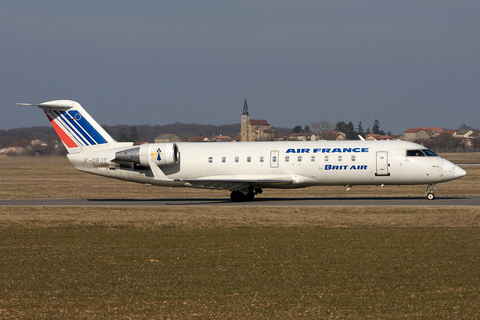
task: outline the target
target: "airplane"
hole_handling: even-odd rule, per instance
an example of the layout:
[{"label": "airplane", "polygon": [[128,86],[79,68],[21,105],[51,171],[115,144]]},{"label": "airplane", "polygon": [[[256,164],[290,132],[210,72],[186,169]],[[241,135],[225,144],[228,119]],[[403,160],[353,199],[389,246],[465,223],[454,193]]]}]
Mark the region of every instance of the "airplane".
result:
[{"label": "airplane", "polygon": [[78,102],[67,100],[55,100],[37,104],[18,103],[18,105],[36,106],[42,109],[67,150],[67,158],[75,169],[92,174],[134,182],[161,186],[206,188],[232,191],[230,197],[233,202],[251,201],[266,188],[279,188],[283,189],[339,185],[348,186],[347,191],[354,185],[427,185],[426,197],[430,200],[435,199],[436,184],[460,178],[467,174],[463,169],[419,144],[402,140],[379,141],[310,141],[201,143],[189,142],[167,143],[149,143],[136,146],[131,142],[117,142],[88,114]]}]

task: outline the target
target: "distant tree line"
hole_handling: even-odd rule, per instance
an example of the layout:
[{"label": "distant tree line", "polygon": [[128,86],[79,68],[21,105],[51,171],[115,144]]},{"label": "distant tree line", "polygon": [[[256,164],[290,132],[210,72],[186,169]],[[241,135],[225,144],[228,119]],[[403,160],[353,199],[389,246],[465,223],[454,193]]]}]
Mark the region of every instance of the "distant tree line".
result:
[{"label": "distant tree line", "polygon": [[[177,135],[181,138],[186,141],[193,135],[203,135],[208,136],[213,134],[234,136],[238,134],[240,130],[240,124],[230,124],[217,126],[213,125],[190,124],[184,123],[175,123],[166,125],[140,125],[134,126],[128,125],[102,126],[115,140],[124,142],[127,141],[139,141],[154,142],[154,139],[161,133],[173,133]],[[0,130],[0,148],[8,147],[17,141],[26,140],[31,141],[37,139],[47,142],[54,140],[59,140],[58,136],[51,126],[36,126],[28,128],[26,127],[7,130]]]},{"label": "distant tree line", "polygon": [[115,140],[123,142],[134,141],[139,141],[154,142],[155,138],[161,133],[170,133],[175,134],[185,141],[189,141],[192,136],[205,135],[205,136],[218,135],[227,135],[232,137],[237,135],[240,130],[240,124],[231,124],[215,126],[216,125],[206,125],[186,123],[177,122],[172,124],[162,125],[138,125],[134,126],[128,125],[102,126]]},{"label": "distant tree line", "polygon": [[415,142],[419,143],[430,149],[437,151],[437,152],[441,152],[442,149],[461,149],[476,148],[480,148],[480,138],[470,139],[471,145],[467,146],[465,144],[465,140],[461,138],[457,138],[445,132],[444,132],[434,138],[426,140],[416,141]]},{"label": "distant tree line", "polygon": [[[177,122],[173,124],[161,125],[140,125],[134,126],[128,125],[102,126],[116,141],[139,141],[154,142],[155,137],[162,133],[174,133],[185,141],[190,141],[192,136],[203,135],[207,136],[218,135],[236,136],[240,130],[240,124],[230,124],[217,126],[213,125],[190,124]],[[53,128],[49,126],[38,126],[27,128],[18,128],[7,130],[0,130],[0,148],[11,147],[22,147],[27,150],[25,154],[34,155],[65,155],[66,151]],[[361,121],[355,128],[351,121],[347,123],[343,121],[333,124],[325,119],[305,126],[297,125],[293,129],[274,127],[275,133],[279,135],[287,135],[291,133],[302,133],[340,131],[345,133],[348,140],[357,140],[359,135],[365,137],[369,133],[385,135],[384,131],[380,129],[380,122],[376,118],[371,129],[364,130]],[[464,140],[456,138],[444,133],[433,139],[417,141],[427,147],[436,150],[440,148],[465,148]],[[472,139],[472,147],[480,149],[480,139]],[[31,141],[37,139],[47,143],[43,145],[31,144]],[[478,130],[469,126],[462,124],[457,131],[465,129]]]},{"label": "distant tree line", "polygon": [[[185,141],[191,141],[191,137],[202,135],[206,136],[219,135],[224,135],[233,137],[239,134],[241,124],[211,125],[184,123],[177,122],[172,124],[162,125],[140,125],[134,126],[128,125],[102,126],[115,140],[123,142],[132,142],[137,141],[154,142],[155,138],[161,133],[174,133]],[[63,145],[60,141],[53,127],[49,126],[37,126],[33,127],[18,128],[7,130],[0,130],[0,148],[13,147],[20,147],[28,150],[23,154],[36,155],[65,155],[66,151]],[[288,128],[274,127],[275,133],[287,135],[291,129]],[[47,146],[37,145],[31,145],[30,142],[37,139],[46,142]]]},{"label": "distant tree line", "polygon": [[18,128],[7,130],[0,130],[0,148],[6,147],[15,142],[27,139],[31,141],[31,140],[38,139],[44,141],[58,140],[58,137],[52,126],[35,126],[31,127]]},{"label": "distant tree line", "polygon": [[359,135],[363,137],[371,133],[376,134],[385,135],[384,131],[380,129],[380,124],[378,119],[375,119],[371,132],[369,127],[365,132],[362,125],[360,121],[356,129],[351,121],[347,123],[343,121],[339,122],[334,125],[330,122],[326,120],[322,120],[317,122],[313,122],[309,125],[305,125],[302,129],[302,125],[297,125],[292,129],[292,133],[303,133],[320,132],[339,131],[345,133],[347,140],[359,140]]},{"label": "distant tree line", "polygon": [[[233,137],[237,136],[240,131],[240,124],[212,125],[207,125],[177,122],[172,124],[150,126],[152,125],[143,125],[131,126],[127,125],[103,126],[106,131],[115,139],[122,142],[129,141],[141,141],[154,142],[155,138],[161,133],[172,133],[177,135],[184,141],[191,141],[191,136],[198,136],[202,135],[206,136],[221,135]],[[291,129],[278,127],[273,127],[276,134],[288,134]]]}]

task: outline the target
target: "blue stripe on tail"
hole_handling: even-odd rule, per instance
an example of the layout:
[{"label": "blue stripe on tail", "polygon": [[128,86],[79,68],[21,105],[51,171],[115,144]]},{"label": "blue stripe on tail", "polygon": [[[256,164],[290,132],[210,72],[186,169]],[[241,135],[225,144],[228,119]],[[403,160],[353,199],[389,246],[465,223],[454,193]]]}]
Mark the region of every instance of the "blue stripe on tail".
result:
[{"label": "blue stripe on tail", "polygon": [[66,112],[73,117],[73,118],[95,142],[95,144],[102,144],[107,143],[107,140],[85,119],[78,111],[74,110],[70,111]]},{"label": "blue stripe on tail", "polygon": [[88,145],[85,140],[84,140],[79,136],[77,135],[75,131],[65,118],[63,116],[64,111],[50,111],[54,117],[57,123],[61,125],[64,129],[64,131],[68,132],[77,142],[80,146],[86,146]]},{"label": "blue stripe on tail", "polygon": [[84,146],[88,146],[89,144],[87,140],[82,136],[78,129],[78,127],[76,131],[71,120],[69,120],[70,116],[66,115],[66,111],[55,111],[53,112],[57,114],[59,120],[64,126],[68,127],[71,133],[76,139],[81,141],[81,142]]},{"label": "blue stripe on tail", "polygon": [[92,145],[96,145],[97,144],[88,134],[84,129],[83,127],[79,125],[76,118],[73,116],[75,116],[79,119],[83,118],[79,112],[75,111],[71,112],[72,111],[67,111],[63,114],[67,119],[68,122],[76,129],[79,134],[84,139],[88,141],[88,144]]},{"label": "blue stripe on tail", "polygon": [[91,145],[95,145],[108,143],[106,139],[85,119],[81,113],[76,110],[66,111],[58,111],[54,111],[58,118],[57,118],[64,127],[68,127],[69,130],[77,140],[81,140],[85,146]]}]

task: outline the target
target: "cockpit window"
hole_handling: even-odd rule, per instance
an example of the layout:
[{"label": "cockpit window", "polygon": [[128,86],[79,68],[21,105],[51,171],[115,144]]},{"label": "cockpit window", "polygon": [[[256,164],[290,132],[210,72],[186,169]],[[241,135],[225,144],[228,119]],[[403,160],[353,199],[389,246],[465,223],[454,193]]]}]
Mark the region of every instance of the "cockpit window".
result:
[{"label": "cockpit window", "polygon": [[423,149],[422,151],[428,156],[438,156],[437,154],[432,151],[428,149]]},{"label": "cockpit window", "polygon": [[407,150],[407,157],[420,156],[439,156],[436,154],[432,151],[428,149],[419,149],[417,150]]},{"label": "cockpit window", "polygon": [[420,150],[407,150],[407,156],[425,156],[425,154]]}]

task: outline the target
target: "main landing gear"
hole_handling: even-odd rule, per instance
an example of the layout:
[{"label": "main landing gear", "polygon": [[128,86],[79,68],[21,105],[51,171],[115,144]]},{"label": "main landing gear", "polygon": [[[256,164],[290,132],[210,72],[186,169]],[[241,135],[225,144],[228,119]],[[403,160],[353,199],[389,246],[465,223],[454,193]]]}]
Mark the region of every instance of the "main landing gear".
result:
[{"label": "main landing gear", "polygon": [[436,189],[436,185],[434,184],[430,184],[427,186],[427,190],[425,194],[426,195],[428,200],[434,200],[435,198],[434,192]]},{"label": "main landing gear", "polygon": [[230,197],[233,202],[237,202],[252,201],[257,193],[258,194],[264,192],[260,189],[253,189],[253,187],[250,187],[245,189],[234,191],[232,191]]}]

